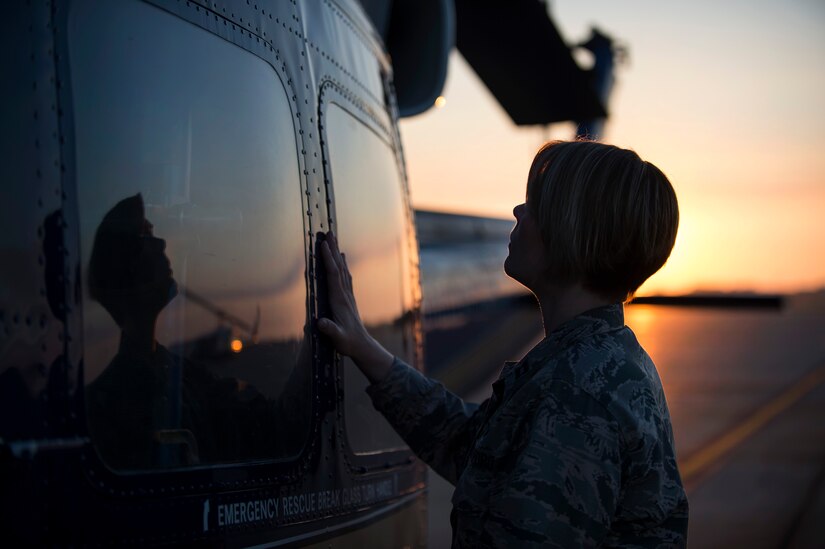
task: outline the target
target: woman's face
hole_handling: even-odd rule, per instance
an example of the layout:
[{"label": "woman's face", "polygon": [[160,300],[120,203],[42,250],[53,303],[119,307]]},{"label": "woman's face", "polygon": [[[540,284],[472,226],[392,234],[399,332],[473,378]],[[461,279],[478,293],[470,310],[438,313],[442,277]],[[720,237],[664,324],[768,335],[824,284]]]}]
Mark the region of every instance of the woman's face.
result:
[{"label": "woman's face", "polygon": [[541,282],[545,278],[549,263],[546,251],[542,241],[538,224],[526,204],[520,204],[514,208],[513,212],[516,219],[516,224],[510,234],[509,253],[504,263],[504,269],[506,274],[529,289],[535,292]]}]

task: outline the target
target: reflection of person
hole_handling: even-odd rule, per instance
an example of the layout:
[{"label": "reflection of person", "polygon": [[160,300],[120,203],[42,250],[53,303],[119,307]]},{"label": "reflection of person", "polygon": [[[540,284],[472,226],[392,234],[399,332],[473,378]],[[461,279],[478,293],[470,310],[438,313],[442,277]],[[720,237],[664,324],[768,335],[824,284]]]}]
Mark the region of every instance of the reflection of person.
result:
[{"label": "reflection of person", "polygon": [[155,340],[155,330],[158,314],[178,293],[165,250],[165,241],[153,235],[151,223],[145,218],[143,199],[137,195],[122,200],[107,213],[96,232],[89,268],[89,292],[110,314],[122,331],[118,352],[104,371],[87,389],[87,408],[93,440],[107,464],[116,469],[156,468],[277,456],[280,445],[288,446],[283,437],[297,437],[293,423],[283,421],[283,412],[304,394],[310,378],[307,345],[302,343],[299,364],[286,383],[288,394],[277,400],[268,400],[251,387],[233,378],[217,378],[205,368],[170,352]]},{"label": "reflection of person", "polygon": [[165,241],[154,236],[152,224],[145,218],[143,201],[141,195],[135,195],[119,202],[106,214],[96,233],[89,266],[89,288],[92,298],[100,302],[121,328],[123,344],[141,352],[155,350],[155,323],[160,312],[177,294],[177,284],[173,278],[169,260],[165,253]]},{"label": "reflection of person", "polygon": [[179,427],[180,410],[176,380],[180,378],[180,361],[156,343],[155,326],[158,315],[178,292],[165,251],[165,242],[153,235],[151,224],[145,219],[143,200],[139,194],[120,201],[105,215],[96,233],[89,266],[89,294],[106,309],[121,329],[121,339],[118,352],[104,372],[88,387],[87,396],[90,427],[96,443],[107,463],[116,468],[156,467],[170,459],[161,459],[155,435],[159,430]]},{"label": "reflection of person", "polygon": [[319,320],[319,329],[331,338],[338,351],[351,357],[372,383],[368,390],[374,403],[416,453],[456,486],[451,517],[454,547],[685,546],[689,508],[676,463],[672,431],[665,398],[655,366],[624,323],[622,303],[667,260],[674,243],[678,224],[678,207],[672,187],[661,171],[632,152],[596,142],[553,142],[541,148],[533,162],[527,184],[527,201],[514,209],[516,221],[504,267],[507,274],[531,290],[540,304],[546,337],[518,363],[508,363],[493,386],[493,396],[479,407],[467,404],[386,351],[367,332],[359,318],[347,265],[332,234],[321,248],[328,277],[332,318]]}]

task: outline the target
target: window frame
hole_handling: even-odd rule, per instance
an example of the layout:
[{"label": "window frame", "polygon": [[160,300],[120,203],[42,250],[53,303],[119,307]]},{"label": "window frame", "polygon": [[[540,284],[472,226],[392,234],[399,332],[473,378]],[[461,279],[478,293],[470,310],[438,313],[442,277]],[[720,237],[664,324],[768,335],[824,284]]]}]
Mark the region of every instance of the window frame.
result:
[{"label": "window frame", "polygon": [[[91,439],[85,408],[83,365],[83,307],[80,299],[72,312],[71,334],[67,341],[68,353],[79,357],[78,396],[76,404],[77,432],[85,442],[81,456],[85,475],[91,485],[105,494],[129,498],[168,494],[180,495],[210,492],[216,490],[252,488],[296,482],[321,451],[322,386],[317,333],[313,330],[311,335],[312,379],[308,404],[311,408],[309,430],[301,449],[292,457],[193,466],[164,470],[125,471],[112,469],[104,462]],[[305,277],[307,320],[314,318],[315,289],[310,268],[312,255],[310,234],[313,228],[310,217],[306,163],[302,150],[301,111],[293,83],[293,74],[297,69],[287,66],[286,56],[281,57],[274,47],[250,31],[193,2],[180,3],[173,0],[139,0],[145,4],[162,10],[178,20],[178,24],[195,26],[258,58],[271,68],[284,89],[290,110],[298,172],[299,193],[301,198],[304,259],[307,266]],[[78,189],[75,162],[76,137],[71,82],[58,86],[60,104],[68,106],[60,114],[65,151],[69,151],[63,170],[63,192],[75,225],[79,219]],[[57,11],[55,35],[63,73],[69,75],[68,23],[74,2]],[[79,250],[79,232],[75,232],[67,245],[68,249]],[[86,270],[78,266],[79,278],[74,285],[81,284]],[[287,4],[284,9],[293,10],[292,4]]]},{"label": "window frame", "polygon": [[[321,131],[324,166],[325,191],[330,208],[329,226],[334,229],[336,225],[335,195],[327,133],[327,112],[330,105],[334,105],[343,110],[384,142],[394,154],[396,167],[398,171],[403,203],[405,229],[408,233],[407,245],[417,247],[415,232],[409,200],[409,191],[398,133],[393,131],[390,116],[386,110],[376,110],[339,82],[325,77],[320,83],[319,102],[319,120]],[[363,476],[408,466],[418,459],[410,448],[382,450],[366,453],[356,453],[350,444],[347,432],[343,361],[338,353],[334,353],[334,370],[336,374],[338,422],[342,455],[351,473],[356,476]],[[421,311],[420,295],[413,295],[412,323],[413,339],[413,367],[422,372],[422,343],[417,337],[421,329],[420,317]],[[410,265],[414,284],[418,284],[418,264]],[[381,76],[386,86],[390,85],[386,75]],[[417,253],[409,255],[411,262],[417,255]]]}]

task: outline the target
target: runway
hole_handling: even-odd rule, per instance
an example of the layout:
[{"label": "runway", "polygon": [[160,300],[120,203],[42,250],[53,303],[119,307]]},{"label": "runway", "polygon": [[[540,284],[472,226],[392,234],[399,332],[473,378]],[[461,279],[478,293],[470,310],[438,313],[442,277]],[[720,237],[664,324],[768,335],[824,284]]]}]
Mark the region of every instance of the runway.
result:
[{"label": "runway", "polygon": [[[748,310],[631,305],[626,307],[626,321],[656,363],[667,395],[673,424],[680,468],[690,501],[689,547],[743,547],[754,548],[821,547],[820,521],[825,515],[825,321],[825,293],[790,296],[781,310]],[[430,479],[430,548],[450,547],[449,515],[452,487],[432,472]],[[496,374],[464,393],[468,400],[483,401]],[[510,351],[515,360],[541,338],[540,329],[535,329],[531,339]],[[512,312],[530,320],[529,313]]]}]

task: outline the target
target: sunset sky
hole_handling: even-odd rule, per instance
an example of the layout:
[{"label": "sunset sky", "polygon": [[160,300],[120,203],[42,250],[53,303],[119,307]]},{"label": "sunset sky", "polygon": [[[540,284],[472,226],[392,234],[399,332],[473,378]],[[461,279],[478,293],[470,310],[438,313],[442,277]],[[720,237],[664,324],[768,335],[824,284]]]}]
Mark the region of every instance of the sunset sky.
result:
[{"label": "sunset sky", "polygon": [[[624,2],[558,0],[551,3],[550,12],[567,43],[582,41],[594,24],[628,48],[629,61],[618,68],[604,141],[635,150],[645,159],[657,164],[671,179],[680,201],[681,223],[677,245],[668,264],[645,285],[640,293],[680,293],[698,290],[751,290],[767,292],[795,292],[825,287],[825,3],[820,0],[737,0],[726,2],[696,0],[676,4],[641,0]],[[523,201],[526,175],[534,152],[546,138],[572,138],[573,124],[559,124],[546,128],[517,128],[461,56],[453,52],[445,91],[446,106],[402,121],[401,128],[413,201],[416,207],[511,218],[512,207]]]}]

